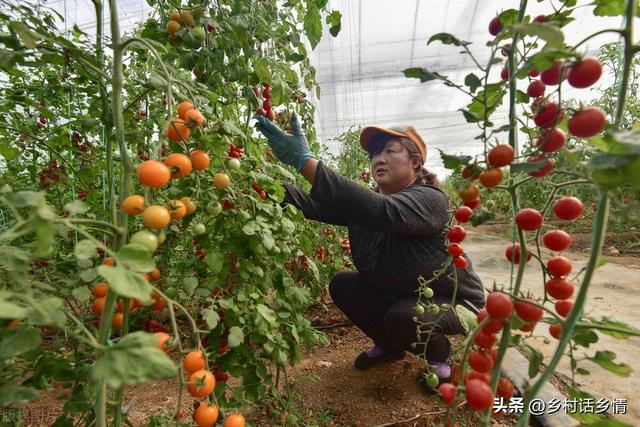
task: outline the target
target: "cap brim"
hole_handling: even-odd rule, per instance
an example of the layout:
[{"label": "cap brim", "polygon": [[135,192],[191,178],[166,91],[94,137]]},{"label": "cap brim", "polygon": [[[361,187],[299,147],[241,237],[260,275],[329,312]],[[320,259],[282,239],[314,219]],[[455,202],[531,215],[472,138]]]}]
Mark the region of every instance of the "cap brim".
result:
[{"label": "cap brim", "polygon": [[370,126],[363,129],[360,136],[360,144],[363,149],[368,151],[369,144],[374,140],[374,138],[381,134],[386,134],[391,136],[406,137],[406,134],[401,132],[374,126]]}]

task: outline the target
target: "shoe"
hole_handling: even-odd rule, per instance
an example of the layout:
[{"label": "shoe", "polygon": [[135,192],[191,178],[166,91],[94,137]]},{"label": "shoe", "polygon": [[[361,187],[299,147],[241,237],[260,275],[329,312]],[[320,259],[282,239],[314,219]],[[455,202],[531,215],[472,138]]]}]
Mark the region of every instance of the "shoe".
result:
[{"label": "shoe", "polygon": [[425,375],[428,375],[428,371],[422,374],[418,377],[418,382],[423,392],[428,395],[432,396],[438,393],[438,388],[442,383],[451,383],[451,371],[449,365],[445,363],[440,363],[431,366],[431,372],[435,372],[438,377],[438,384],[434,387],[429,386],[426,381]]},{"label": "shoe", "polygon": [[381,364],[385,362],[396,360],[404,358],[405,354],[405,350],[393,350],[376,357],[371,357],[367,355],[367,351],[362,352],[355,360],[354,363],[355,368],[362,370]]}]

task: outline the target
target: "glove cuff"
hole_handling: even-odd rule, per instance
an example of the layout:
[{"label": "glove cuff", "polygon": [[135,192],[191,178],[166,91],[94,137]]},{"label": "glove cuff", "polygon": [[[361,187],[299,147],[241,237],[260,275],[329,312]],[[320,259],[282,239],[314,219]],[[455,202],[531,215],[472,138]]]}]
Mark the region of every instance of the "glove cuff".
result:
[{"label": "glove cuff", "polygon": [[302,169],[307,160],[314,156],[310,153],[305,153],[298,158],[298,163],[296,169],[297,167],[298,172],[301,172]]}]

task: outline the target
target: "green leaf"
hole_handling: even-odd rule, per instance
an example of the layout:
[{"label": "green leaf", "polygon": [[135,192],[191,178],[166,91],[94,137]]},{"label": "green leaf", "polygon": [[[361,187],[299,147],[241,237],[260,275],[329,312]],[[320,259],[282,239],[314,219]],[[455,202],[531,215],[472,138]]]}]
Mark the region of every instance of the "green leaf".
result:
[{"label": "green leaf", "polygon": [[2,293],[0,296],[0,319],[9,319],[13,320],[15,319],[19,320],[27,317],[28,311],[27,309],[15,303],[8,300],[9,294],[7,293]]},{"label": "green leaf", "polygon": [[101,265],[97,268],[99,273],[107,281],[111,290],[120,296],[128,298],[135,298],[145,305],[152,302],[150,295],[152,291],[152,286],[139,274],[127,269],[120,265],[114,266]]},{"label": "green leaf", "polygon": [[241,328],[237,326],[232,326],[229,330],[229,334],[227,339],[227,343],[229,348],[233,348],[237,347],[244,342],[244,336],[243,332]]},{"label": "green leaf", "polygon": [[337,37],[341,29],[341,21],[342,15],[340,11],[334,9],[330,14],[326,16],[325,22],[330,26],[329,32],[333,37]]},{"label": "green leaf", "polygon": [[307,37],[313,50],[317,46],[321,38],[322,34],[322,23],[321,16],[319,10],[315,7],[309,7],[304,17],[304,30]]},{"label": "green leaf", "polygon": [[152,271],[155,267],[151,254],[147,248],[137,243],[130,243],[121,248],[116,255],[117,261],[123,266],[137,272],[147,272]]},{"label": "green leaf", "polygon": [[149,74],[148,82],[150,86],[161,91],[165,91],[167,88],[168,84],[165,78],[156,72],[152,70]]},{"label": "green leaf", "polygon": [[86,204],[79,200],[72,200],[74,201],[68,203],[64,205],[64,209],[68,212],[72,214],[79,215],[86,213],[89,209],[89,208]]},{"label": "green leaf", "polygon": [[258,304],[257,307],[257,312],[261,317],[263,319],[271,326],[273,327],[277,327],[277,322],[275,312],[265,305],[263,304]]},{"label": "green leaf", "polygon": [[[17,158],[20,154],[20,150],[15,147],[11,147],[8,143],[4,141],[0,141],[0,156],[4,157],[8,162],[9,162]],[[0,65],[4,62],[0,59]],[[0,56],[4,56],[3,52]]]},{"label": "green leaf", "polygon": [[41,336],[38,330],[34,328],[19,328],[10,330],[8,335],[1,338],[0,341],[0,359],[6,359],[11,358],[31,350],[39,347],[41,343]]},{"label": "green leaf", "polygon": [[582,320],[589,323],[584,324],[580,323],[576,325],[576,330],[579,330],[583,328],[592,329],[596,329],[605,334],[617,339],[627,339],[633,336],[636,336],[640,334],[640,330],[624,322],[615,320],[605,316],[598,320],[594,318],[585,316]]},{"label": "green leaf", "polygon": [[510,165],[510,172],[514,175],[520,173],[526,173],[538,170],[542,168],[547,163],[547,159],[543,159],[537,162],[525,163],[518,163]]},{"label": "green leaf", "polygon": [[96,255],[97,255],[96,250],[97,247],[94,241],[86,239],[87,240],[82,240],[78,242],[75,248],[74,253],[77,259],[82,260],[87,260],[91,258]]},{"label": "green leaf", "polygon": [[609,351],[597,351],[594,357],[585,358],[597,364],[603,368],[616,375],[622,377],[628,377],[633,370],[629,365],[623,363],[619,364],[613,362],[616,357],[616,353]]},{"label": "green leaf", "polygon": [[465,85],[469,87],[470,88],[470,92],[473,93],[481,86],[482,86],[482,82],[480,80],[475,74],[471,73],[466,76],[464,81]]},{"label": "green leaf", "polygon": [[43,257],[49,254],[53,245],[55,233],[55,228],[51,222],[40,218],[34,218],[33,223],[34,231],[35,229],[36,239],[34,253],[37,257]]},{"label": "green leaf", "polygon": [[219,315],[215,310],[211,309],[210,309],[203,312],[202,315],[208,326],[208,329],[211,330],[215,329],[220,319]]},{"label": "green leaf", "polygon": [[261,58],[254,62],[253,66],[256,73],[260,81],[263,82],[270,83],[272,74],[271,72],[269,60],[265,58]]},{"label": "green leaf", "polygon": [[596,0],[592,3],[596,5],[595,6],[593,13],[596,16],[620,16],[625,15],[625,0]]},{"label": "green leaf", "polygon": [[290,98],[290,90],[287,84],[277,75],[275,75],[272,80],[272,88],[271,93],[272,101],[272,105],[278,105],[284,102]]},{"label": "green leaf", "polygon": [[292,306],[297,308],[301,308],[305,307],[309,300],[309,292],[305,289],[296,286],[293,286],[285,288],[285,293],[288,302],[292,304]]},{"label": "green leaf", "polygon": [[477,316],[467,308],[463,305],[457,303],[454,307],[457,316],[466,334],[471,332],[477,325]]},{"label": "green leaf", "polygon": [[36,325],[42,325],[63,326],[66,319],[63,308],[63,302],[61,299],[54,297],[43,297],[31,303],[32,309],[29,313],[28,317],[30,322]]},{"label": "green leaf", "polygon": [[44,39],[41,35],[33,31],[25,24],[21,22],[13,21],[9,23],[10,30],[14,32],[19,36],[21,41],[26,48],[32,49],[36,47],[38,41]]},{"label": "green leaf", "polygon": [[481,121],[481,117],[479,117],[472,112],[468,110],[464,109],[459,109],[463,114],[464,117],[468,124],[469,123],[477,123]]},{"label": "green leaf", "polygon": [[521,348],[529,360],[529,367],[528,374],[531,379],[538,374],[540,365],[543,359],[542,353],[537,349],[527,344],[523,344],[520,348]]},{"label": "green leaf", "polygon": [[96,269],[93,268],[82,271],[79,275],[80,279],[81,279],[85,282],[90,282],[96,279],[98,275],[98,273]]},{"label": "green leaf", "polygon": [[192,276],[185,278],[183,282],[183,288],[186,293],[190,296],[191,296],[198,285],[198,279],[195,277]]},{"label": "green leaf", "polygon": [[176,367],[173,362],[164,352],[157,348],[158,340],[153,334],[139,331],[131,333],[123,337],[114,345],[105,349],[103,355],[97,359],[92,371],[94,379],[104,381],[109,385],[115,388],[120,387],[125,384],[136,384],[150,381],[170,378],[176,375]]},{"label": "green leaf", "polygon": [[[0,407],[5,407],[13,403],[24,403],[37,400],[39,396],[38,392],[35,388],[25,387],[13,382],[8,382],[0,387]],[[21,414],[16,408],[16,418]],[[6,408],[2,411],[10,411]],[[10,417],[10,412],[6,414]]]},{"label": "green leaf", "polygon": [[449,33],[443,33],[438,33],[430,37],[427,43],[427,45],[434,41],[439,41],[446,45],[465,46],[471,44],[470,42],[461,40],[457,38],[453,35]]},{"label": "green leaf", "polygon": [[578,345],[588,348],[592,344],[596,343],[598,341],[598,337],[596,333],[591,330],[585,329],[576,329],[572,337],[573,341]]},{"label": "green leaf", "polygon": [[29,252],[14,246],[0,246],[0,265],[10,271],[19,272],[25,272],[29,267],[31,260],[31,256]]},{"label": "green leaf", "polygon": [[441,157],[445,168],[450,169],[454,169],[454,170],[466,165],[471,161],[472,157],[467,155],[462,155],[458,156],[446,154],[445,152],[439,149]]},{"label": "green leaf", "polygon": [[412,78],[419,78],[422,83],[429,81],[438,79],[448,81],[447,77],[435,72],[429,72],[427,69],[416,67],[410,68],[404,70],[405,77]]},{"label": "green leaf", "polygon": [[224,264],[224,257],[222,253],[216,252],[211,252],[206,255],[205,262],[208,267],[210,268],[211,274],[215,275],[219,273],[222,269]]},{"label": "green leaf", "polygon": [[35,207],[42,204],[46,203],[44,193],[35,192],[31,191],[21,191],[15,194],[15,202],[16,206],[20,208],[27,207]]},{"label": "green leaf", "polygon": [[546,23],[532,23],[526,24],[520,23],[522,24],[514,24],[512,27],[514,31],[528,35],[538,37],[546,41],[548,48],[561,48],[564,44],[564,35],[561,29],[555,25]]}]

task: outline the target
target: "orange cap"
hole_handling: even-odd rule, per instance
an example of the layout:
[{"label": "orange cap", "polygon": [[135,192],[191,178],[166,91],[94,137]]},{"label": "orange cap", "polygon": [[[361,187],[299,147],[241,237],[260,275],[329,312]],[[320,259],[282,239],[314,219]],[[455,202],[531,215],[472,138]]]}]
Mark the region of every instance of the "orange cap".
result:
[{"label": "orange cap", "polygon": [[412,141],[416,146],[420,155],[421,161],[423,164],[426,160],[427,150],[426,144],[423,139],[418,133],[415,127],[411,125],[404,128],[392,128],[388,129],[374,126],[370,126],[363,129],[360,136],[360,144],[363,149],[368,151],[369,144],[378,136],[381,134],[386,134],[392,136],[403,137]]}]

